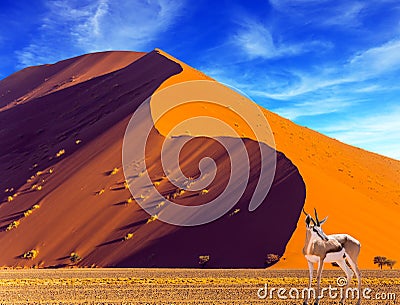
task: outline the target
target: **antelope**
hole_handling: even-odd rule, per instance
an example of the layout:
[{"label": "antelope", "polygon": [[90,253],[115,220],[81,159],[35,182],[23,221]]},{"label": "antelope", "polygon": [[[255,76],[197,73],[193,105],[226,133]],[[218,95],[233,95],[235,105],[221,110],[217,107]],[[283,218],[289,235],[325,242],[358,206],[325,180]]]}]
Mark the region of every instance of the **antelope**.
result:
[{"label": "antelope", "polygon": [[[359,241],[347,234],[340,234],[326,235],[323,231],[321,226],[325,223],[328,217],[326,217],[320,221],[316,210],[314,208],[315,218],[314,220],[303,208],[303,212],[306,216],[306,238],[303,253],[308,263],[309,273],[309,284],[308,291],[311,291],[312,281],[313,277],[314,263],[318,263],[317,280],[317,286],[316,297],[314,305],[318,305],[320,297],[320,284],[322,271],[324,263],[331,263],[335,262],[345,273],[347,278],[347,283],[340,302],[343,305],[346,294],[346,292],[350,285],[351,280],[355,272],[358,283],[358,298],[357,305],[361,304],[361,275],[357,263],[361,245]],[[307,305],[308,303],[309,293],[307,293],[304,300],[303,305]],[[350,264],[351,268],[347,265],[346,261]]]}]

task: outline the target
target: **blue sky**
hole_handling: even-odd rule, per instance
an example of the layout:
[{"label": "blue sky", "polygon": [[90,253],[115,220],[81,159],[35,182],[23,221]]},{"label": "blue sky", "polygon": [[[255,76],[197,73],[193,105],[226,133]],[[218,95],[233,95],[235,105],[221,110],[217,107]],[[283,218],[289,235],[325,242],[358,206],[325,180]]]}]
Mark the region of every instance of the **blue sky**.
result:
[{"label": "blue sky", "polygon": [[158,47],[215,78],[242,90],[263,106],[302,125],[316,130],[347,143],[398,159],[400,155],[400,0],[333,1],[323,0],[205,1],[152,0],[144,1],[101,0],[57,0],[27,1],[1,0],[0,8],[0,79],[26,66],[48,63],[89,52],[105,50],[125,50],[148,51]]}]

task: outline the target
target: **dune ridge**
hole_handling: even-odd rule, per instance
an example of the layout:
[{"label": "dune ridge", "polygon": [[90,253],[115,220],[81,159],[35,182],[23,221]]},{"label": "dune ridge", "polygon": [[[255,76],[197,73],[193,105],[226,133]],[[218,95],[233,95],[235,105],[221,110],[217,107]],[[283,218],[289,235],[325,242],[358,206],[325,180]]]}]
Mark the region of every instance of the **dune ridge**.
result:
[{"label": "dune ridge", "polygon": [[[182,228],[166,224],[152,218],[137,205],[126,187],[121,164],[121,149],[123,136],[130,116],[142,101],[153,93],[167,79],[182,72],[182,66],[153,50],[121,69],[107,68],[110,72],[56,91],[36,97],[0,112],[1,132],[0,187],[5,190],[0,208],[0,266],[48,267],[85,266],[199,267],[199,255],[210,255],[209,267],[263,267],[275,261],[266,261],[266,254],[282,255],[296,225],[305,197],[304,183],[296,167],[282,154],[278,152],[278,169],[271,192],[262,206],[253,213],[247,212],[247,203],[254,187],[260,162],[256,141],[234,138],[229,141],[244,141],[250,153],[252,165],[251,180],[236,210],[208,225],[189,228]],[[183,204],[199,204],[217,195],[224,185],[229,169],[223,150],[211,139],[198,139],[186,147],[181,159],[183,170],[194,177],[198,174],[197,161],[203,155],[212,155],[220,162],[221,178],[214,181],[207,195],[182,194],[167,181],[159,181],[163,174],[159,161],[159,148],[165,137],[154,129],[150,138],[148,154],[149,172],[164,195],[170,197],[179,192],[174,200]],[[284,217],[289,206],[291,211],[290,217]],[[65,67],[60,67],[54,69],[70,70]],[[285,222],[275,222],[283,217]],[[162,210],[162,205],[153,207]]]},{"label": "dune ridge", "polygon": [[[0,93],[9,92],[0,99],[0,107],[8,107],[0,111],[0,189],[9,190],[1,194],[3,201],[0,205],[0,249],[3,254],[0,258],[0,266],[71,266],[69,255],[74,252],[83,258],[76,264],[84,266],[174,266],[198,267],[198,255],[211,255],[209,267],[264,267],[267,252],[284,255],[274,268],[307,268],[301,252],[305,238],[304,219],[299,213],[305,197],[305,209],[311,213],[315,206],[321,216],[330,215],[324,227],[326,233],[348,233],[361,240],[360,268],[375,268],[372,261],[374,256],[383,255],[398,260],[400,245],[397,233],[400,228],[400,162],[347,145],[289,121],[267,110],[263,110],[275,137],[279,169],[270,194],[267,199],[270,204],[264,204],[252,214],[246,212],[246,201],[251,193],[251,182],[243,199],[238,205],[240,211],[232,216],[227,215],[209,226],[192,230],[177,230],[156,220],[149,222],[149,216],[129,199],[131,195],[124,185],[120,156],[123,134],[131,113],[148,94],[185,80],[210,79],[205,75],[160,50],[146,54],[124,54],[124,60],[114,65],[112,60],[93,71],[89,62],[78,70],[86,71],[82,82],[61,83],[76,72],[65,74],[56,93],[37,80],[35,75],[44,75],[47,66],[28,68],[34,72],[32,78],[22,77],[18,73],[0,81]],[[228,114],[199,102],[189,110],[220,115],[229,122],[242,137],[249,149],[254,149],[254,143],[245,127]],[[188,159],[181,162],[188,164],[207,151],[206,147],[215,147],[212,141],[198,140],[187,148]],[[157,123],[152,137],[153,145],[158,146],[173,121],[167,119]],[[154,162],[149,170],[155,180],[162,176],[155,154],[148,157]],[[27,251],[38,248],[39,253],[36,259],[28,260],[19,257]],[[173,191],[167,182],[159,184],[163,192]],[[29,96],[29,100],[6,106],[22,96]],[[21,79],[19,93],[6,87],[18,88],[16,79]],[[77,99],[76,108],[71,110],[69,101]],[[193,174],[196,170],[186,164],[185,170]],[[7,231],[8,226],[19,219],[19,224]],[[118,62],[121,54],[108,55]],[[71,71],[66,65],[56,69]],[[244,226],[250,226],[247,232],[240,230]],[[36,93],[30,92],[38,87],[43,88]],[[23,216],[30,209],[32,214]],[[176,247],[182,250],[176,255]],[[226,255],[227,248],[232,255]]]},{"label": "dune ridge", "polygon": [[105,74],[121,69],[125,67],[146,54],[142,52],[120,51],[114,51],[112,52],[101,52],[88,54],[79,56],[61,61],[55,64],[50,64],[25,68],[0,81],[0,112],[18,104],[24,103],[33,99],[80,83]]},{"label": "dune ridge", "polygon": [[[342,233],[347,233],[359,239],[363,245],[360,257],[360,267],[365,268],[375,268],[373,261],[374,256],[382,255],[398,260],[400,251],[400,240],[396,233],[400,230],[400,167],[400,161],[383,156],[349,145],[328,137],[310,129],[298,125],[266,109],[262,109],[274,134],[276,149],[284,153],[298,168],[306,184],[307,194],[305,205],[306,210],[311,214],[316,207],[321,215],[329,215],[329,219],[324,228],[327,234]],[[273,268],[307,268],[307,262],[300,252],[304,244],[305,234],[304,217],[300,217],[296,231],[289,242],[284,257]],[[222,111],[216,107],[206,103],[200,102],[190,106],[190,110],[194,113],[203,113],[206,106],[209,114],[231,123],[231,127],[244,137],[252,138],[252,134],[245,125],[235,126],[236,119],[227,111]],[[179,115],[183,118],[189,115],[189,107],[182,107],[156,124],[157,128],[165,135],[179,119]],[[206,78],[188,65],[182,65],[183,71],[177,76],[172,77],[163,84],[169,85],[186,80],[201,80]]]}]

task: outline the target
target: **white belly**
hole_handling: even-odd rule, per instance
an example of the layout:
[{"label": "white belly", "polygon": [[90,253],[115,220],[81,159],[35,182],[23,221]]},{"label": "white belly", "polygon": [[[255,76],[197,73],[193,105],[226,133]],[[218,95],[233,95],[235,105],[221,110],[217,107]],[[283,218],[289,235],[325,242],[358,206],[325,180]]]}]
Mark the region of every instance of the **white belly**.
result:
[{"label": "white belly", "polygon": [[[345,253],[345,249],[340,250],[342,251],[336,252],[332,252],[327,254],[324,260],[324,262],[331,263],[331,262],[335,262],[343,259]],[[305,255],[306,259],[310,262],[314,263],[318,263],[319,261],[319,257],[315,255]]]}]

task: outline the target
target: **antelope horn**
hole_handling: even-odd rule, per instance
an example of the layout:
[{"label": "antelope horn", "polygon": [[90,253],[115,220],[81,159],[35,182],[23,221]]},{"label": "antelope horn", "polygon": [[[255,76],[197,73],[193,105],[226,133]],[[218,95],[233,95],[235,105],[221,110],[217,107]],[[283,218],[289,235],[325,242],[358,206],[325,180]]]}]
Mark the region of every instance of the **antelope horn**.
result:
[{"label": "antelope horn", "polygon": [[316,209],[317,208],[314,208],[315,216],[318,227],[320,224],[320,220],[319,222],[318,215]]},{"label": "antelope horn", "polygon": [[305,211],[304,206],[302,210],[303,212],[306,216],[310,217],[310,218],[314,225],[317,225],[314,219]]}]

